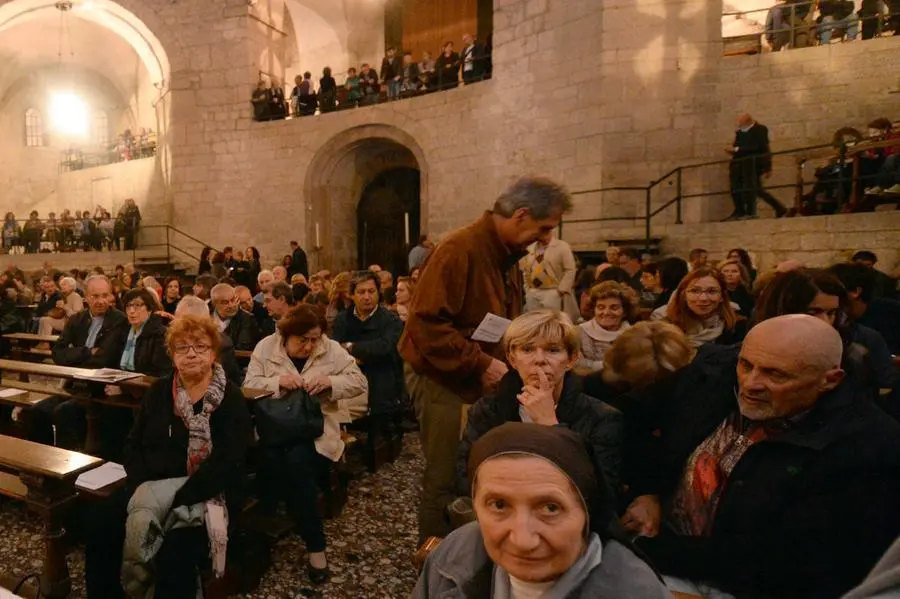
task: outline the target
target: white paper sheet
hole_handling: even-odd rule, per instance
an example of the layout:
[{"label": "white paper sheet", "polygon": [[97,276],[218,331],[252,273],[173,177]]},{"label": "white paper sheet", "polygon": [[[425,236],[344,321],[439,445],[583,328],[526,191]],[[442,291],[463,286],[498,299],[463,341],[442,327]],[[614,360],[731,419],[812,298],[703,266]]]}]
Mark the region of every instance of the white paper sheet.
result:
[{"label": "white paper sheet", "polygon": [[498,343],[512,322],[510,320],[496,315],[492,313],[488,313],[471,336],[472,341],[477,341],[491,343]]},{"label": "white paper sheet", "polygon": [[13,397],[27,393],[27,391],[18,389],[10,388],[0,389],[0,398],[8,398]]},{"label": "white paper sheet", "polygon": [[124,467],[120,464],[112,462],[108,462],[96,468],[83,473],[76,479],[76,486],[88,490],[96,490],[119,481],[127,477]]},{"label": "white paper sheet", "polygon": [[76,375],[75,378],[82,380],[110,383],[114,383],[142,376],[140,373],[114,369],[105,368],[89,371],[87,371],[83,374]]}]

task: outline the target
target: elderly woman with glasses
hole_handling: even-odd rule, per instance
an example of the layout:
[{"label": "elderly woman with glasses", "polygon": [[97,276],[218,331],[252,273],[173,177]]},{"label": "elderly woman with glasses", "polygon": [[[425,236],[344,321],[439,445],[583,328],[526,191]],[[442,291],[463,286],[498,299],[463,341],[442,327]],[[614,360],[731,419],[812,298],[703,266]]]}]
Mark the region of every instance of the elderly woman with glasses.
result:
[{"label": "elderly woman with glasses", "polygon": [[115,360],[111,367],[157,377],[168,375],[173,367],[165,343],[166,328],[163,320],[154,313],[158,308],[158,300],[154,292],[147,289],[131,289],[123,295],[123,306],[129,326],[122,332],[118,347],[118,351],[114,353]]},{"label": "elderly woman with glasses", "polygon": [[325,554],[326,540],[317,505],[317,482],[326,472],[326,464],[340,460],[344,451],[340,425],[366,414],[368,401],[367,379],[346,349],[323,333],[325,326],[322,318],[310,306],[302,304],[293,307],[278,320],[276,332],[260,341],[254,349],[244,383],[247,387],[268,389],[280,397],[298,389],[303,390],[319,402],[324,418],[324,432],[319,438],[290,445],[269,445],[264,435],[260,437],[260,473],[264,508],[273,511],[280,492],[285,492],[289,510],[296,520],[298,531],[306,546],[309,559],[307,568],[311,581],[318,584],[326,581],[329,575]]},{"label": "elderly woman with glasses", "polygon": [[[122,581],[129,596],[151,596],[176,599],[197,597],[198,572],[213,558],[213,570],[218,558],[228,549],[223,534],[228,528],[229,514],[238,515],[241,507],[240,490],[244,482],[246,449],[250,431],[249,417],[240,388],[228,381],[221,366],[215,362],[220,346],[219,331],[208,316],[181,315],[170,324],[164,343],[175,364],[174,372],[159,379],[145,392],[126,446],[124,465],[127,475],[126,487],[102,504],[93,507],[86,536],[86,584],[89,597],[123,598]],[[150,531],[165,528],[160,543]],[[148,584],[155,584],[155,594],[148,592]],[[174,521],[178,523],[170,528],[161,526]]]},{"label": "elderly woman with glasses", "polygon": [[717,270],[705,267],[700,267],[690,272],[680,283],[666,306],[658,309],[651,315],[652,319],[663,319],[679,327],[685,334],[693,348],[699,348],[708,343],[728,345],[740,342],[746,333],[748,320],[735,315],[735,305],[730,302],[726,282],[722,274]]},{"label": "elderly woman with glasses", "polygon": [[510,421],[491,430],[473,445],[466,464],[476,520],[458,529],[445,538],[427,560],[412,595],[413,599],[503,599],[536,597],[578,599],[613,598],[663,599],[672,597],[652,568],[634,551],[630,542],[611,530],[612,499],[580,436],[568,428]]}]

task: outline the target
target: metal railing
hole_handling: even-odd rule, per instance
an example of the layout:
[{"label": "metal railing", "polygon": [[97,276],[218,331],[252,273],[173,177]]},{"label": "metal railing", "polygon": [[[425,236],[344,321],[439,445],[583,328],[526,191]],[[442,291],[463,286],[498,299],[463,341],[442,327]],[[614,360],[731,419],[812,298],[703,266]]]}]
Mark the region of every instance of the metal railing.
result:
[{"label": "metal railing", "polygon": [[[572,218],[564,219],[559,224],[559,237],[579,225],[596,225],[600,223],[629,223],[643,228],[643,243],[648,250],[653,240],[653,223],[667,216],[670,224],[684,224],[685,201],[702,198],[727,200],[737,195],[744,197],[755,206],[757,191],[763,187],[752,182],[749,186],[724,186],[720,181],[727,180],[733,183],[730,171],[747,162],[756,163],[763,157],[750,156],[742,158],[719,160],[677,167],[644,186],[619,186],[573,191],[576,200]],[[900,147],[900,138],[885,140],[869,140],[854,144],[843,143],[821,144],[774,152],[768,155],[778,176],[765,185],[765,191],[792,190],[793,199],[786,207],[792,215],[804,215],[802,207],[807,186],[821,183],[819,178],[808,179],[806,166],[809,161],[820,158],[837,167],[830,183],[836,191],[833,212],[850,212],[859,208],[864,186],[873,181],[873,177],[859,173],[859,159],[865,152],[887,147]],[[783,159],[793,157],[793,164],[785,165]],[[761,172],[755,172],[752,177],[769,176]],[[577,198],[590,198],[586,203]],[[597,212],[600,216],[588,216]]]},{"label": "metal railing", "polygon": [[[157,248],[166,248],[165,260],[167,264],[173,264],[173,257],[182,259],[187,258],[190,262],[199,264],[200,254],[206,246],[218,252],[216,248],[185,232],[170,225],[163,224],[161,225],[145,225],[140,228],[139,242],[133,251],[133,261],[137,261],[137,249],[146,250]],[[161,254],[158,258],[162,258]]]},{"label": "metal railing", "polygon": [[[829,44],[839,33],[841,42],[879,37],[889,32],[900,33],[900,13],[891,11],[884,3],[884,10],[862,13],[849,3],[843,6],[812,0],[781,3],[760,9],[722,13],[723,19],[745,20],[753,27],[762,31],[745,34],[747,37],[760,36],[760,43],[764,39],[773,51]],[[723,36],[723,40],[727,43],[745,36]]]}]

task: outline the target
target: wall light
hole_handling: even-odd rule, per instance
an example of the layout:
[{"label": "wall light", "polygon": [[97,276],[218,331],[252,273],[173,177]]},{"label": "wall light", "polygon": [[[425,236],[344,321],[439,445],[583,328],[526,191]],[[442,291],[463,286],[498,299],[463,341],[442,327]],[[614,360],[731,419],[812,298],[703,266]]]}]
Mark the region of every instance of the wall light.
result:
[{"label": "wall light", "polygon": [[75,137],[83,137],[87,135],[89,124],[87,106],[78,96],[70,92],[56,93],[51,99],[50,107],[51,125],[54,130],[63,135]]}]

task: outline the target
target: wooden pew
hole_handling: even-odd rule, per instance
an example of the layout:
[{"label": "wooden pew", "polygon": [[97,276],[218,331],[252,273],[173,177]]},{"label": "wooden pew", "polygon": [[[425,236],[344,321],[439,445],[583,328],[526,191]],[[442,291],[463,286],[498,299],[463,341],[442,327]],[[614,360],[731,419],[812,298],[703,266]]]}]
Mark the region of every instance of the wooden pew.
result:
[{"label": "wooden pew", "polygon": [[2,336],[11,343],[10,351],[11,357],[22,360],[31,361],[42,362],[48,359],[52,358],[52,351],[48,349],[39,348],[38,345],[44,343],[53,345],[58,339],[58,335],[50,335],[44,336],[26,333],[10,333]]},{"label": "wooden pew", "polygon": [[[84,450],[89,453],[97,453],[99,447],[98,414],[98,406],[102,404],[131,408],[138,408],[139,398],[155,381],[154,377],[143,375],[117,383],[126,393],[121,396],[99,398],[87,396],[68,395],[84,401],[86,410],[87,432]],[[35,375],[71,380],[88,375],[92,370],[11,360],[0,360],[0,370],[3,374],[16,373],[24,376]],[[337,468],[332,467],[327,479],[327,484],[323,489],[325,499],[324,512],[327,517],[335,517],[340,514],[347,500],[346,484]],[[246,401],[251,402],[271,396],[272,392],[265,389],[241,388]],[[27,385],[29,390],[44,391],[52,394],[63,395],[29,383],[28,380],[16,383],[9,381],[11,387],[20,388]]]},{"label": "wooden pew", "polygon": [[65,513],[77,497],[74,484],[79,474],[103,464],[103,460],[87,455],[11,437],[0,435],[0,471],[5,474],[0,480],[0,494],[23,501],[42,518],[44,527],[43,535],[45,544],[42,571],[40,578],[40,592],[49,599],[65,599],[71,593],[71,584],[66,559],[66,549],[62,523]]},{"label": "wooden pew", "polygon": [[44,336],[35,334],[25,333],[10,333],[3,335],[3,337],[12,341],[38,343],[54,343],[59,340],[59,335],[48,335]]}]

